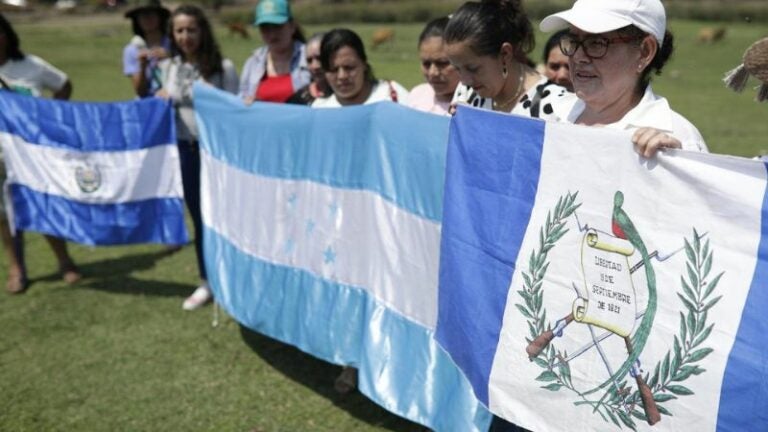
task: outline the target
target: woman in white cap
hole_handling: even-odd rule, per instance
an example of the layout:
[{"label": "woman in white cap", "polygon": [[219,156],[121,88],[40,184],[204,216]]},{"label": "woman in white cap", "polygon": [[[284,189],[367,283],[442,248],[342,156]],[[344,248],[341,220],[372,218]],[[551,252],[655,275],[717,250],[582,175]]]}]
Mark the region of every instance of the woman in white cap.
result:
[{"label": "woman in white cap", "polygon": [[256,6],[254,26],[258,26],[265,45],[256,50],[246,61],[241,76],[239,93],[241,98],[248,104],[256,100],[271,102],[284,103],[297,91],[310,83],[312,77],[305,59],[305,38],[292,16],[288,0],[260,0]]},{"label": "woman in white cap", "polygon": [[666,28],[665,10],[660,0],[577,0],[571,9],[548,16],[540,24],[541,30],[548,32],[568,27],[568,33],[561,38],[560,47],[568,58],[574,90],[579,99],[567,115],[566,121],[577,124],[635,131],[632,139],[638,153],[649,158],[662,148],[681,148],[686,150],[707,151],[703,138],[697,129],[686,119],[671,109],[666,99],[655,94],[650,85],[651,75],[660,73],[673,51],[673,36]]}]

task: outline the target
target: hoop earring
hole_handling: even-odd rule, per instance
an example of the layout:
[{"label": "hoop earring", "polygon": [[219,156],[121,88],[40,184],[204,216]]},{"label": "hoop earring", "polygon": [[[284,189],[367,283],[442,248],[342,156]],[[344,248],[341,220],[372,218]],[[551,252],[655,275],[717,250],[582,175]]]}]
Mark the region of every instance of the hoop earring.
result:
[{"label": "hoop earring", "polygon": [[504,79],[506,79],[508,75],[508,70],[506,65],[504,65],[502,71],[502,75]]}]

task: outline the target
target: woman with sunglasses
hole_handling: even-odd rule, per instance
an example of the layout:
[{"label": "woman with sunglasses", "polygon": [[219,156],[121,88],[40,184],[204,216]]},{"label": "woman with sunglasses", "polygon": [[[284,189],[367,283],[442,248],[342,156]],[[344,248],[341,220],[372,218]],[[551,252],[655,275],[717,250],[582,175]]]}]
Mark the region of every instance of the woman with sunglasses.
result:
[{"label": "woman with sunglasses", "polygon": [[673,36],[666,28],[666,15],[661,0],[578,0],[571,9],[548,16],[540,24],[541,31],[552,31],[567,27],[570,31],[560,39],[561,50],[568,58],[574,90],[579,100],[568,113],[565,120],[577,124],[635,131],[632,139],[638,152],[645,157],[651,157],[661,148],[681,148],[686,150],[707,151],[703,138],[697,129],[687,120],[671,109],[666,99],[655,94],[650,85],[651,75],[660,73],[673,51]]},{"label": "woman with sunglasses", "polygon": [[466,2],[451,16],[443,35],[447,55],[460,77],[461,82],[457,88],[453,103],[463,103],[479,108],[556,121],[560,121],[575,99],[566,89],[550,81],[535,70],[527,56],[534,46],[534,35],[532,26],[519,0],[482,0]]}]

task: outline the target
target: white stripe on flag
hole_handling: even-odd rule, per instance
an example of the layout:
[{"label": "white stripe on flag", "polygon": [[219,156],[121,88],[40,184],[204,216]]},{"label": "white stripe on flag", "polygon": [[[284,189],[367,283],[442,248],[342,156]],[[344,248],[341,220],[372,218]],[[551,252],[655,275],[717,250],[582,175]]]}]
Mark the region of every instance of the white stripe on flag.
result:
[{"label": "white stripe on flag", "polygon": [[[183,195],[180,176],[178,150],[176,145],[161,145],[141,150],[98,152],[81,152],[28,143],[17,136],[0,131],[0,140],[7,169],[9,183],[20,184],[39,192],[60,196],[80,202],[93,204],[122,203],[157,198],[181,198]],[[81,174],[98,173],[98,188],[89,192],[78,184],[78,168]]]},{"label": "white stripe on flag", "polygon": [[[223,236],[243,252],[273,264],[298,268],[328,280],[356,287],[363,287],[378,299],[406,317],[433,330],[436,322],[437,280],[440,237],[440,225],[407,212],[369,191],[334,188],[314,182],[278,179],[251,174],[229,166],[200,151],[203,173],[201,181],[202,213],[204,223]],[[368,227],[372,225],[378,227],[373,232]]]}]

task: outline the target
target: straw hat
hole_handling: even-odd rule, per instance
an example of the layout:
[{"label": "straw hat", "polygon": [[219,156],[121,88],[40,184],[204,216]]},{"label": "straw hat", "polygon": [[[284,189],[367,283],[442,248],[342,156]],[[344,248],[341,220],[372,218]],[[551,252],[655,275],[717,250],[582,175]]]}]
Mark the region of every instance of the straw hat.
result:
[{"label": "straw hat", "polygon": [[756,98],[759,103],[768,100],[768,38],[764,38],[756,42],[745,51],[743,58],[743,63],[736,68],[726,73],[724,80],[728,87],[738,92],[743,91],[750,75],[755,77],[761,81]]}]

